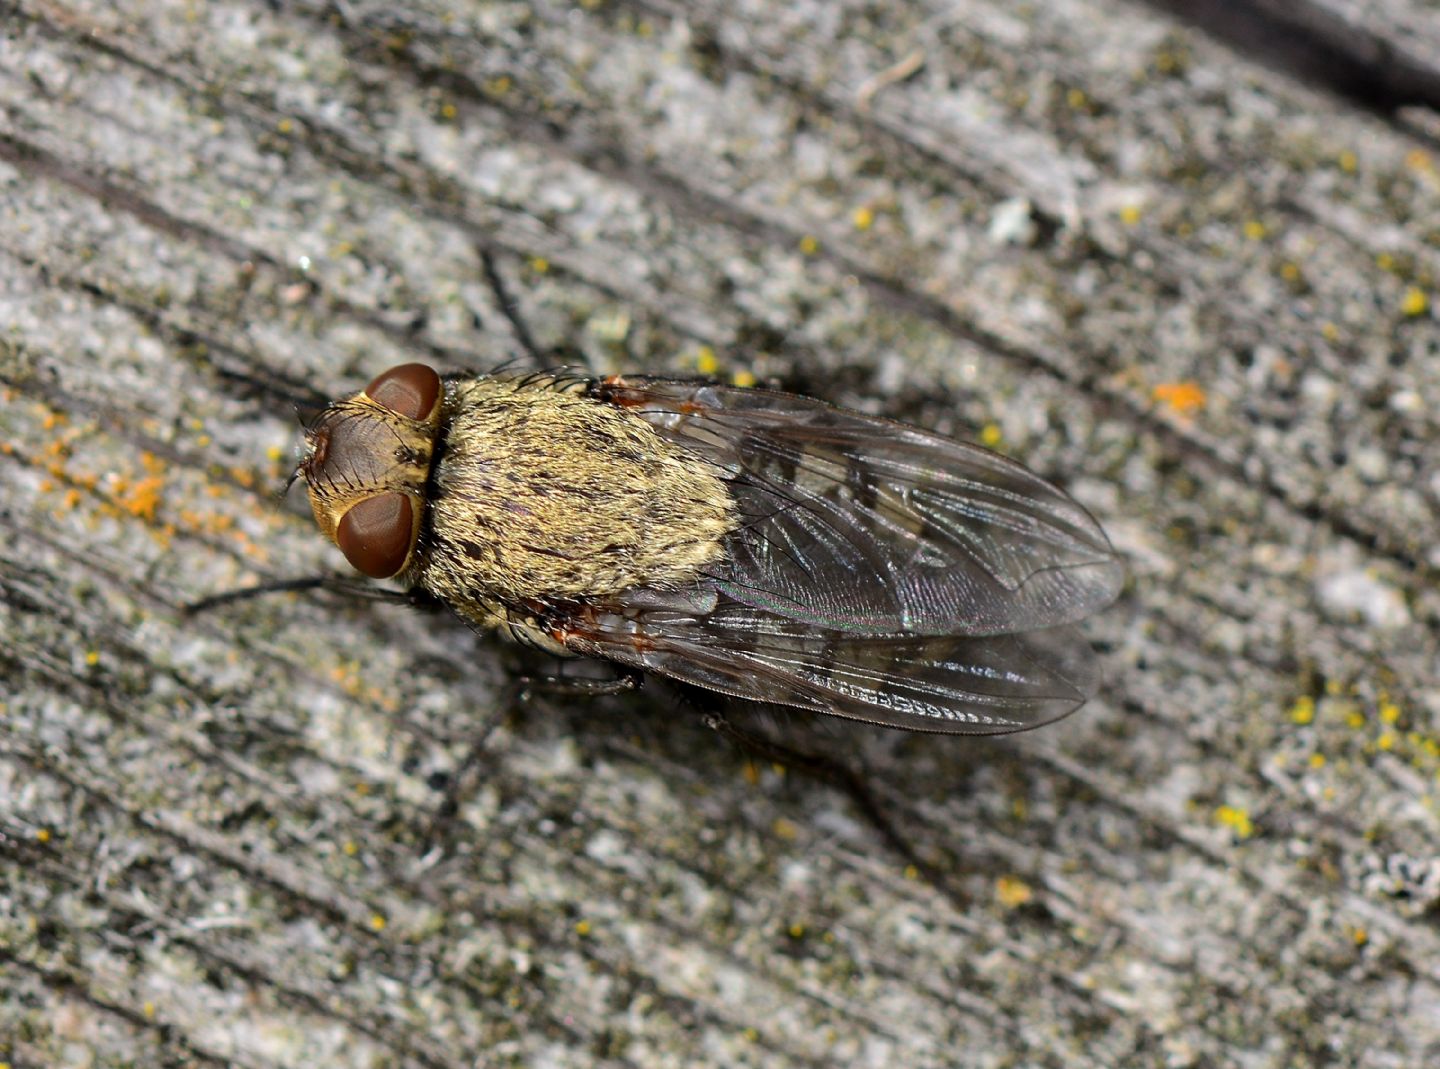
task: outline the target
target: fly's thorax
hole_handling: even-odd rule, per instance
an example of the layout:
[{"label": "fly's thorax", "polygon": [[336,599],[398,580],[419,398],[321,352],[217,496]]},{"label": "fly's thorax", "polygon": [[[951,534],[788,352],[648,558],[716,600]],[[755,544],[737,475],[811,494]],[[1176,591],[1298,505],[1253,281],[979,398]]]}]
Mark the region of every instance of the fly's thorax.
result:
[{"label": "fly's thorax", "polygon": [[416,583],[460,609],[468,602],[495,599],[512,606],[607,598],[636,587],[676,587],[693,582],[723,558],[722,539],[737,526],[734,505],[718,468],[664,439],[639,416],[590,397],[555,380],[500,377],[450,383],[442,442],[431,478],[423,554],[417,563]]},{"label": "fly's thorax", "polygon": [[425,494],[442,420],[444,393],[438,374],[424,364],[406,364],[380,374],[364,391],[327,407],[308,425],[297,473],[305,479],[314,516],[321,531],[341,548],[351,565],[372,578],[390,578],[414,566],[425,513]]}]

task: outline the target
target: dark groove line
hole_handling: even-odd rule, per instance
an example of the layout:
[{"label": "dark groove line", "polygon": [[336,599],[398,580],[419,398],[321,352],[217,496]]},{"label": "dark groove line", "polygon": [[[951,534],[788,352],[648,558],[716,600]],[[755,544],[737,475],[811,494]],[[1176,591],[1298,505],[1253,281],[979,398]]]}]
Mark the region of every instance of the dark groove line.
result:
[{"label": "dark groove line", "polygon": [[[341,914],[334,914],[329,905],[273,879],[258,870],[219,854],[198,843],[188,841],[109,796],[91,789],[54,763],[28,747],[0,746],[0,756],[22,761],[41,773],[50,775],[74,791],[78,791],[101,807],[121,814],[146,831],[161,838],[177,841],[192,852],[206,858],[221,871],[233,871],[249,881],[271,887],[285,900],[331,917],[342,933],[350,933],[346,943],[357,960],[379,965],[382,973],[392,976],[396,972],[386,965],[398,965],[405,960],[411,948],[396,944],[385,945],[372,938],[374,933],[362,925],[352,924]],[[417,1052],[419,1059],[434,1069],[453,1069],[453,1062]],[[395,1049],[372,1029],[356,1026],[389,1049]],[[537,942],[536,933],[527,929],[516,934],[521,941]],[[550,1023],[565,1029],[566,1023],[556,1018]],[[377,944],[383,947],[378,960],[374,948]],[[255,973],[256,979],[264,979],[263,974]],[[309,869],[303,870],[306,875],[314,875]],[[483,992],[472,992],[483,999]],[[419,892],[423,884],[411,889]],[[414,1050],[413,1042],[407,1049]],[[391,1022],[403,1026],[403,1022]]]},{"label": "dark groove line", "polygon": [[[151,329],[181,355],[190,355],[198,342],[205,351],[190,362],[203,366],[209,363],[220,377],[296,404],[322,407],[332,398],[202,329],[172,322],[161,311],[128,298],[96,282],[57,274],[25,254],[11,251],[12,258],[34,269],[46,284],[92,297],[126,312]],[[16,141],[19,153],[13,164],[25,172],[56,180],[83,194],[94,196],[107,208],[122,210],[155,229],[185,241],[193,232],[206,233],[199,225],[172,214],[141,196],[97,177],[76,164],[69,164],[54,158],[31,170],[27,151],[48,155],[43,149]],[[312,289],[312,300],[324,301],[339,317],[348,318],[392,339],[399,348],[421,351],[443,365],[466,366],[470,355],[417,337],[408,327],[394,323],[321,288],[319,280],[309,275],[300,276],[264,253],[233,241],[233,249],[211,249],[222,255],[232,251],[237,268],[258,258],[266,268],[290,277],[301,277]],[[240,366],[228,366],[211,359],[217,353],[236,359]],[[96,185],[115,191],[113,202],[93,192]],[[266,370],[267,378],[257,378],[248,370],[258,364]],[[0,132],[0,159],[5,159],[6,135]]]},{"label": "dark groove line", "polygon": [[[395,1050],[383,1035],[354,1017],[325,1004],[314,994],[281,982],[251,964],[234,959],[222,950],[202,944],[181,926],[167,927],[170,938],[250,983],[289,994],[321,1015],[350,1024],[388,1049]],[[655,988],[658,998],[670,1006],[682,1009],[684,1015],[707,1021],[725,1031],[739,1031],[743,1022],[718,1015],[705,1001]],[[513,927],[514,939],[558,954],[578,949],[575,943],[531,928],[506,925],[507,931]],[[585,957],[618,975],[633,972],[633,965],[622,955],[618,963],[603,953],[605,946],[585,943],[580,948]],[[467,905],[437,896],[432,881],[401,882],[419,899],[454,912]],[[706,944],[711,952],[753,973],[760,964],[736,958],[725,945]],[[771,1046],[801,1064],[820,1069],[828,1063],[787,1047]],[[833,1013],[835,1008],[828,1002],[800,989],[792,992],[824,1013]],[[550,1024],[566,1029],[576,1042],[587,1042],[594,1038],[556,1017],[549,1017]],[[428,1058],[411,1044],[404,1051],[416,1053],[426,1064],[451,1065],[437,1053]],[[134,906],[106,898],[110,914],[134,913]],[[762,973],[777,988],[792,990],[790,979],[779,974]],[[492,924],[497,920],[492,906],[484,902],[476,912],[487,913]],[[78,870],[72,870],[66,877],[79,887],[85,882]],[[452,980],[452,987],[484,995],[462,981]],[[374,960],[351,940],[349,944],[363,960]],[[646,982],[654,985],[661,975],[657,973],[641,973]],[[661,928],[667,927],[666,917],[658,916],[650,920]],[[935,1003],[944,1005],[943,996],[928,991]],[[150,924],[156,919],[142,914],[133,914]],[[622,874],[606,873],[622,884]],[[25,759],[24,753],[12,750],[9,754]],[[398,975],[392,969],[386,975]]]},{"label": "dark groove line", "polygon": [[[701,867],[694,858],[668,851],[659,843],[646,838],[629,827],[590,818],[582,811],[574,814],[574,826],[581,834],[586,829],[605,829],[623,836],[636,847],[657,860],[699,879],[706,885],[728,893],[735,900],[742,900],[748,892],[747,886],[733,882],[723,869]],[[706,941],[705,945],[711,953],[746,971],[761,971],[769,982],[827,1010],[834,1009],[825,1000],[795,986],[796,978],[764,969],[760,963],[738,957],[729,943]],[[531,790],[531,780],[510,774],[502,765],[492,763],[489,768],[490,782],[502,785],[513,791]],[[630,746],[597,736],[596,742],[603,751],[619,755],[626,760],[657,759],[655,754],[638,755]],[[673,778],[710,783],[712,779],[699,775],[694,767],[668,764]],[[657,912],[645,918],[646,922],[680,935],[680,930],[667,914]],[[553,850],[560,863],[556,867],[594,880],[595,874],[587,869],[564,863],[566,855],[561,850]],[[941,1005],[946,1001],[943,991],[917,985],[916,989]],[[624,887],[624,874],[602,869],[602,875],[614,880],[617,888]],[[748,829],[762,837],[767,834],[761,825],[747,824]],[[1087,1004],[1094,1002],[1094,992],[1079,992]],[[416,888],[423,897],[429,888],[422,882]],[[891,974],[913,986],[916,979]],[[455,865],[463,863],[463,855],[450,858]],[[693,940],[697,934],[691,930],[685,937]],[[1108,1007],[1096,1006],[1106,1013],[1114,1012]],[[622,960],[618,968],[629,968]],[[617,893],[616,901],[624,901]]]},{"label": "dark groove line", "polygon": [[1243,4],[1229,0],[1141,0],[1146,5],[1192,26],[1229,47],[1285,74],[1328,91],[1362,109],[1390,117],[1404,107],[1419,106],[1440,112],[1440,71],[1398,43],[1370,31],[1358,20],[1347,20],[1321,6],[1301,0],[1249,0]]},{"label": "dark groove line", "polygon": [[[212,457],[179,447],[173,442],[148,434],[136,426],[136,420],[126,418],[134,413],[108,401],[77,395],[56,385],[54,379],[39,375],[13,376],[0,369],[0,382],[17,393],[73,418],[93,419],[98,429],[131,447],[136,455],[146,451],[166,461],[170,468],[203,474],[208,484],[226,485],[238,495],[247,495],[273,507],[284,500],[276,494],[259,490],[260,479],[248,486],[230,473],[232,466]],[[87,487],[60,473],[47,471],[48,476],[70,488],[79,490],[102,505],[114,506],[115,502],[96,488]],[[27,452],[17,447],[0,457],[39,470],[44,467]],[[218,554],[229,554],[240,563],[247,563],[233,551],[196,532],[191,536]]]},{"label": "dark groove line", "polygon": [[[348,1025],[394,1055],[413,1055],[425,1064],[440,1069],[454,1069],[459,1064],[417,1042],[420,1037],[401,1020],[393,1017],[381,1018],[383,1007],[368,1007],[383,1026],[383,1030],[341,1007],[327,1005],[322,996],[285,982],[279,975],[263,972],[256,964],[238,959],[220,947],[207,945],[183,924],[170,923],[165,917],[138,910],[135,905],[118,899],[104,890],[88,889],[85,872],[48,862],[44,867],[51,885],[62,879],[70,883],[72,889],[103,902],[107,911],[107,929],[114,929],[117,921],[128,930],[131,920],[161,928],[174,944],[186,947],[199,958],[227,972],[258,990],[265,990],[280,1001],[304,1004],[312,1014]],[[117,942],[138,948],[139,944],[116,935]],[[389,1036],[396,1031],[405,1042],[396,1045]],[[176,1026],[164,1026],[173,1032]]]},{"label": "dark groove line", "polygon": [[[0,944],[0,963],[7,962],[38,979],[52,990],[76,998],[95,1009],[119,1019],[138,1031],[155,1034],[162,1046],[176,1050],[178,1056],[197,1060],[202,1063],[224,1069],[240,1066],[250,1069],[264,1069],[259,1063],[239,1060],[232,1054],[222,1055],[199,1045],[180,1032],[177,1026],[147,1016],[139,1010],[113,1002],[93,992],[83,978],[70,971],[46,967],[18,955],[4,944]],[[175,1066],[188,1065],[192,1062],[176,1061]],[[265,1063],[275,1069],[274,1063]]]},{"label": "dark groove line", "polygon": [[[99,708],[114,724],[127,724],[143,736],[153,727],[131,714],[124,704],[116,701],[105,680],[89,681],[77,678],[61,661],[36,658],[49,651],[12,645],[7,651],[0,651],[0,661],[10,663],[16,672],[28,672],[47,681],[55,694],[67,694],[91,712]],[[371,777],[362,768],[338,763],[295,736],[288,726],[252,716],[245,726],[252,729],[268,728],[274,738],[282,739],[286,753],[301,755],[318,766],[329,769],[342,780],[365,781]],[[219,758],[218,746],[201,733],[201,746],[193,745],[187,736],[171,736],[171,742],[199,762],[222,776],[242,778],[253,790],[266,791],[270,785],[252,778]],[[185,691],[197,707],[209,709],[235,701],[235,694],[206,696],[197,685],[174,669],[161,669],[165,676]],[[367,838],[357,830],[371,827],[374,821],[343,800],[336,829],[357,831],[352,837],[358,841]],[[146,651],[126,645],[112,633],[105,634],[110,648],[117,647],[130,658],[126,664],[146,663]],[[418,827],[429,814],[423,807],[407,806],[397,798],[391,806]],[[10,601],[15,593],[13,581],[0,573],[0,601]],[[307,804],[336,800],[330,795],[299,794],[288,801]],[[60,616],[54,602],[47,599],[43,603],[44,611],[53,618]],[[410,728],[415,735],[438,746],[421,727]],[[378,718],[391,722],[391,717],[383,710],[370,710]],[[28,651],[33,657],[15,656]],[[39,607],[41,599],[29,599]],[[74,621],[67,613],[62,620]],[[283,668],[289,662],[278,661]]]},{"label": "dark groove line", "polygon": [[[206,842],[187,838],[183,833],[109,794],[100,784],[90,782],[29,746],[7,746],[0,748],[0,754],[25,762],[36,771],[53,777],[73,792],[81,794],[98,807],[117,813],[137,827],[203,857],[223,868],[237,871],[256,884],[266,887],[299,906],[307,907],[313,914],[323,917],[344,930],[361,935],[373,942],[377,935],[361,921],[348,915],[342,904],[319,898],[298,887],[291,887],[280,875],[246,863],[244,859],[230,856]],[[281,859],[288,868],[291,862]]]},{"label": "dark groove line", "polygon": [[[374,1024],[341,1006],[329,1004],[323,996],[288,983],[275,974],[266,973],[256,964],[243,961],[215,947],[208,946],[186,932],[183,926],[164,925],[167,935],[177,944],[187,947],[201,959],[213,963],[252,986],[278,998],[282,1002],[289,1000],[301,1004],[318,1016],[341,1023],[373,1041],[377,1046],[400,1058],[411,1057],[431,1069],[458,1069],[474,1064],[458,1051],[439,1051],[410,1023],[377,1005],[363,1006],[362,1011],[373,1015]],[[133,907],[118,903],[111,906],[113,913],[133,913]],[[133,914],[141,919],[155,924],[156,918],[140,913]]]},{"label": "dark groove line", "polygon": [[[867,137],[893,147],[942,172],[953,174],[979,189],[994,189],[983,171],[967,168],[958,156],[908,137],[884,119],[838,100],[773,66],[767,66],[750,55],[728,47],[719,31],[720,24],[683,4],[657,0],[613,0],[616,8],[623,6],[668,25],[682,20],[700,39],[690,45],[714,51],[728,70],[751,75],[781,88],[808,109],[853,126]],[[1032,205],[1032,215],[1043,231],[1049,233],[1065,229],[1066,221],[1038,205]],[[1107,249],[1092,243],[1086,250],[1088,255],[1107,263],[1120,263],[1124,260]],[[939,192],[948,188],[927,176],[922,181]],[[602,7],[591,13],[594,18],[603,18],[608,9]]]},{"label": "dark groove line", "polygon": [[[1056,754],[1037,751],[1033,755],[1036,761],[1059,775],[1091,792],[1140,824],[1178,845],[1186,847],[1213,865],[1216,870],[1234,873],[1243,883],[1265,897],[1277,900],[1303,919],[1312,903],[1290,888],[1271,887],[1258,875],[1204,840],[1203,836],[1173,826],[1164,816],[1132,803],[1099,777],[1085,774],[1082,763],[1063,758]],[[1430,933],[1400,916],[1389,914],[1386,919],[1393,926],[1392,933],[1398,935],[1408,932],[1423,942]],[[1418,974],[1440,985],[1440,963],[1428,964],[1422,955],[1411,959]],[[1251,951],[1258,953],[1258,948],[1252,946]]]},{"label": "dark groove line", "polygon": [[156,231],[238,261],[257,260],[271,267],[280,267],[260,250],[243,243],[204,224],[175,217],[132,190],[57,156],[49,150],[0,130],[0,161],[8,162],[28,175],[54,180],[90,197],[106,209],[130,215]]},{"label": "dark groove line", "polygon": [[[745,959],[736,954],[730,942],[705,939],[701,945],[712,955],[747,973],[758,975],[777,988],[795,996],[827,1015],[838,1014],[841,1008],[802,986],[811,978],[775,972],[761,961]],[[749,888],[731,882],[721,870],[697,867],[696,860],[663,850],[660,844],[632,833],[631,829],[595,820],[592,825],[576,824],[577,828],[592,826],[620,834],[654,858],[730,894],[736,901],[743,900]],[[872,968],[866,972],[898,979],[939,1007],[951,1005],[944,990],[919,984],[918,978],[889,970]],[[668,914],[657,912],[640,917],[640,921],[671,933],[678,939],[698,942],[700,933],[679,924]],[[740,1023],[716,1016],[704,1000],[660,991],[659,997],[671,1005],[687,1005],[700,1009],[708,1019],[732,1028]],[[597,944],[592,951],[587,943],[587,953],[621,974],[633,972],[633,964],[622,954],[616,958],[600,953],[610,948]],[[592,881],[596,873],[564,863],[564,851],[554,850],[555,857],[562,862],[553,867],[579,877],[589,872]],[[601,867],[600,874],[613,881],[617,890],[626,886],[626,874]],[[824,1066],[829,1064],[786,1048],[786,1053],[807,1065]],[[874,1029],[896,1039],[902,1037],[876,1022]],[[552,940],[543,945],[566,950],[565,942]],[[641,973],[648,983],[655,984],[659,973]],[[1083,993],[1082,1002],[1089,1004],[1095,1001],[1093,992]],[[1106,1013],[1114,1011],[1099,1003],[1096,1008]],[[1013,1038],[1034,1046],[1016,1032]],[[751,831],[764,835],[758,826],[750,825]],[[615,902],[623,903],[622,895],[615,893]]]},{"label": "dark groove line", "polygon": [[[783,984],[782,983],[782,985],[783,985]],[[1092,994],[1093,994],[1093,993],[1092,992]]]},{"label": "dark groove line", "polygon": [[[700,880],[704,885],[726,892],[734,901],[743,901],[748,892],[747,886],[732,879],[719,867],[703,867],[693,858],[671,852],[660,842],[652,842],[628,828],[590,817],[585,812],[576,812],[574,827],[582,832],[606,830],[620,834],[655,858]],[[907,984],[939,1005],[947,1004],[946,991],[934,986],[919,987],[916,978],[886,969],[884,974]],[[754,971],[757,965],[738,956],[731,945],[720,942],[707,944],[715,954],[743,971]],[[657,913],[648,920],[679,938],[685,933],[669,915]],[[603,751],[623,755],[628,761],[637,759],[636,751],[624,744],[612,743],[602,739],[599,744]],[[749,822],[741,812],[737,817],[751,833],[762,839],[770,836],[764,825]],[[1095,992],[1079,990],[1080,1000],[1088,1005],[1094,1004],[1100,1012],[1114,1015],[1113,1009],[1096,1003]],[[771,982],[788,990],[794,988],[795,978],[768,973]],[[670,780],[681,778],[682,769],[667,758],[660,758],[668,763],[671,771]],[[954,905],[953,898],[943,890],[931,887],[938,897]],[[897,1039],[901,1036],[878,1022],[876,1028]],[[843,790],[812,780],[817,786],[830,787],[838,797],[846,797]],[[694,782],[711,783],[711,779],[691,774],[689,778]],[[795,994],[813,1001],[815,996],[795,988]],[[1025,1037],[1017,1033],[1009,1033],[1018,1041],[1027,1041]],[[1054,976],[1064,985],[1064,975],[1055,971]],[[863,870],[854,867],[855,876],[863,878]],[[655,754],[645,754],[652,764],[657,759]],[[962,1012],[977,1012],[961,1006]],[[685,938],[694,939],[693,930]],[[684,767],[683,771],[693,773],[693,769]],[[779,800],[766,798],[772,804]]]},{"label": "dark groove line", "polygon": [[[839,999],[818,996],[801,985],[814,984],[813,976],[782,976],[765,972],[764,977],[777,988],[817,1009],[823,1016],[838,1017],[854,1022],[858,1019],[845,1011],[845,1003],[855,1003],[857,999],[843,996]],[[927,1000],[935,1008],[964,1014],[980,1023],[995,1026],[999,1014],[987,1018],[980,1009],[958,1004],[942,990],[917,985],[917,977],[874,968],[872,959],[871,967],[864,970],[865,975],[896,979]],[[899,1046],[906,1036],[886,1021],[868,1013],[859,1019],[867,1026],[866,1035],[885,1037]],[[759,963],[739,957],[723,945],[707,943],[706,947],[732,967],[752,976],[759,971]],[[695,931],[664,916],[649,919],[649,923],[668,934],[678,942],[695,942]],[[777,1041],[771,1049],[779,1049],[798,1063],[820,1069],[835,1069],[833,1059],[804,1054],[789,1047],[779,1047]],[[1034,1042],[1013,1025],[1002,1025],[997,1031],[1015,1041],[1016,1046],[1041,1051],[1052,1058],[1056,1052],[1051,1048]],[[762,1023],[754,1026],[761,1035],[781,1031],[773,1023]],[[657,990],[658,997],[673,1004],[678,996]],[[618,958],[619,968],[629,968],[627,960],[622,956]],[[649,979],[653,980],[652,974],[643,974]],[[732,1023],[720,1018],[728,1027]],[[993,1008],[994,1000],[986,1000]]]}]

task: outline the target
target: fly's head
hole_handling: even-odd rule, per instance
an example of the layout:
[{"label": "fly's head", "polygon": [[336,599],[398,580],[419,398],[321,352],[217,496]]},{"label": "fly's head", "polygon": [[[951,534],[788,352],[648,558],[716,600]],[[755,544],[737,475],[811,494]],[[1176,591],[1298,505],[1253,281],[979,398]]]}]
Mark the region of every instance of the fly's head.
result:
[{"label": "fly's head", "polygon": [[438,373],[425,364],[413,363],[394,367],[377,376],[361,393],[327,406],[307,427],[295,476],[304,478],[317,525],[341,550],[352,566],[370,578],[389,578],[400,574],[414,562],[425,506],[425,489],[440,431],[444,392]]}]

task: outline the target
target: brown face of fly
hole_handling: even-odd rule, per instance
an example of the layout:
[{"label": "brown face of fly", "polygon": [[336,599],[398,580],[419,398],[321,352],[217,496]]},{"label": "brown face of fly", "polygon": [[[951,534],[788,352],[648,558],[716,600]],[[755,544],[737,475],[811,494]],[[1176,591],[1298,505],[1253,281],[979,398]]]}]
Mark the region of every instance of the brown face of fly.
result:
[{"label": "brown face of fly", "polygon": [[298,473],[305,478],[316,522],[359,572],[373,578],[389,578],[402,572],[412,563],[424,509],[424,493],[435,449],[443,392],[439,376],[428,366],[416,363],[395,367],[375,378],[362,393],[328,406],[308,427]]}]

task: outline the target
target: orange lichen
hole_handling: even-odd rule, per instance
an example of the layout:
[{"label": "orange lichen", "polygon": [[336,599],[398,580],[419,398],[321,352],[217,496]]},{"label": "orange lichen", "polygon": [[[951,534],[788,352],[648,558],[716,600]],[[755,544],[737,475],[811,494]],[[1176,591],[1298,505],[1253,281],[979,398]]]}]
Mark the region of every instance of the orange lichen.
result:
[{"label": "orange lichen", "polygon": [[164,477],[157,475],[153,475],[142,479],[116,495],[116,504],[123,510],[147,522],[153,521],[159,506],[164,486]]},{"label": "orange lichen", "polygon": [[1188,416],[1204,408],[1208,400],[1205,390],[1198,384],[1192,381],[1156,384],[1151,390],[1152,398],[1155,402],[1168,408],[1182,416]]}]

